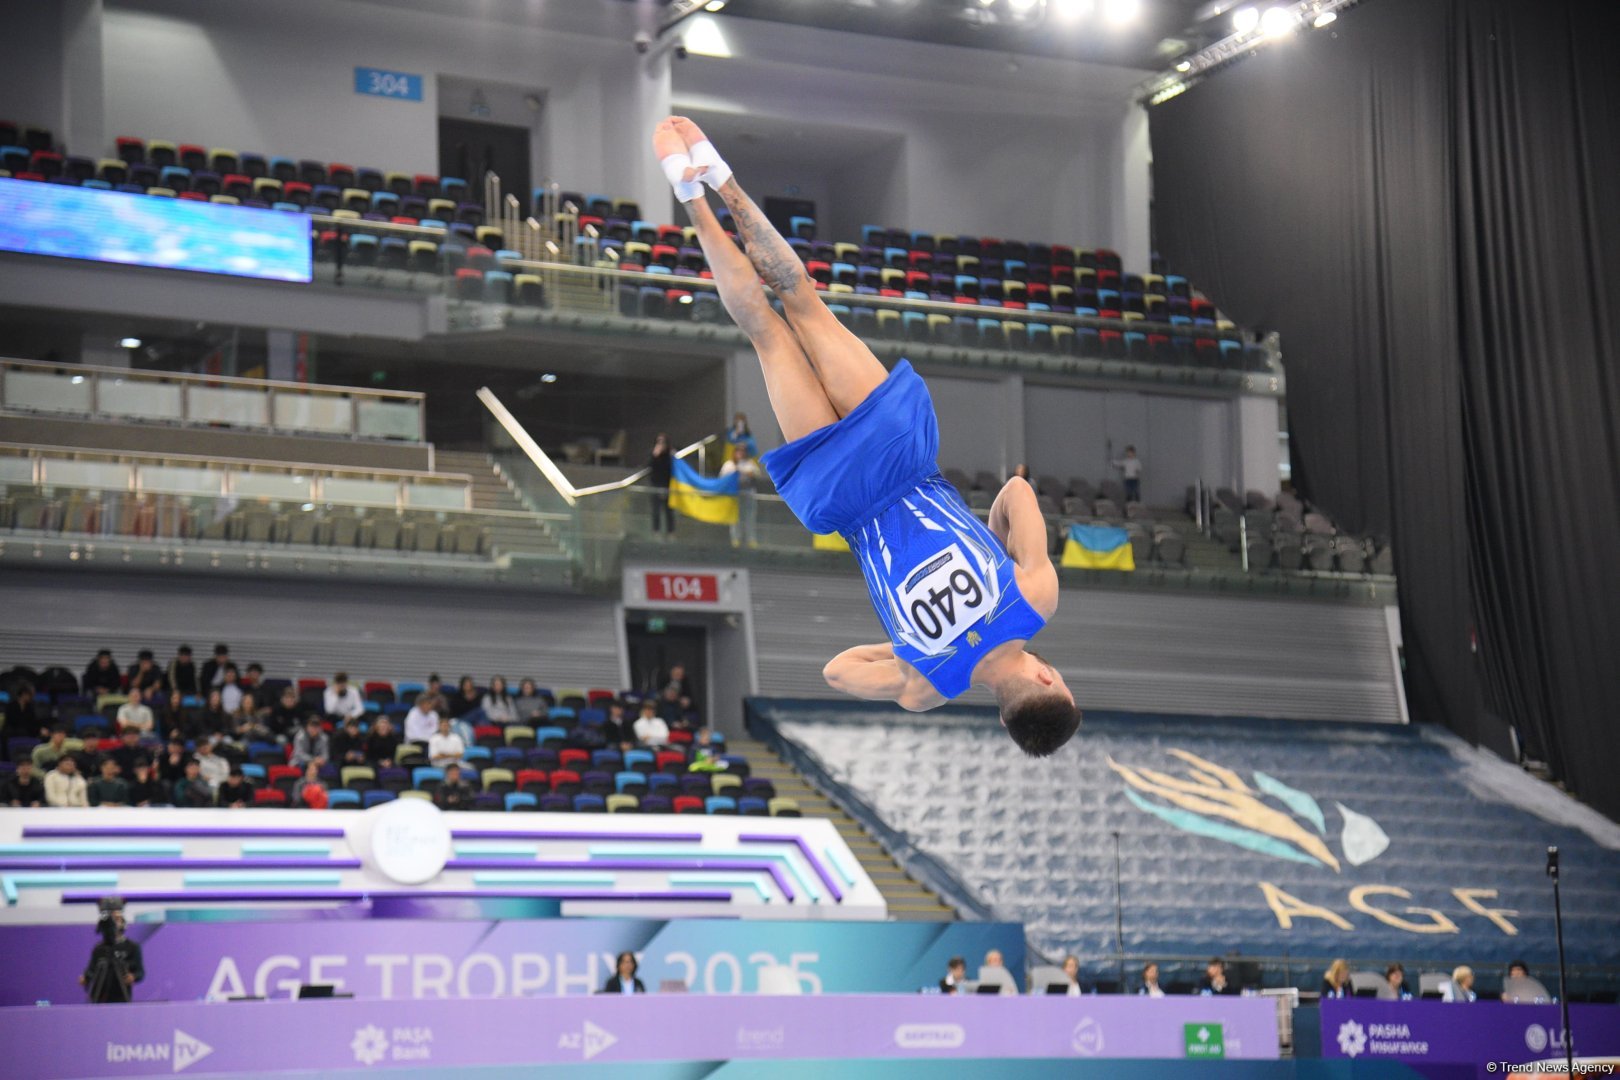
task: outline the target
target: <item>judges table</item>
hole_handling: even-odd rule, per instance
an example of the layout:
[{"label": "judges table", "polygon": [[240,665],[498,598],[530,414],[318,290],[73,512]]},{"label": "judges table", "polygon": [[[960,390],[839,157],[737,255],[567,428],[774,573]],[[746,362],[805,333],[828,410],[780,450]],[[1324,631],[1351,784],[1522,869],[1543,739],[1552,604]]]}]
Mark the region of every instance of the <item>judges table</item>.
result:
[{"label": "judges table", "polygon": [[1276,1005],[1263,998],[1010,997],[918,995],[781,996],[663,995],[411,1000],[293,1000],[0,1008],[0,1042],[10,1047],[5,1074],[17,1080],[69,1076],[269,1075],[294,1070],[323,1076],[392,1066],[423,1076],[453,1069],[558,1064],[610,1066],[624,1062],[831,1061],[914,1059],[1184,1059],[1208,1062],[1278,1058]]}]

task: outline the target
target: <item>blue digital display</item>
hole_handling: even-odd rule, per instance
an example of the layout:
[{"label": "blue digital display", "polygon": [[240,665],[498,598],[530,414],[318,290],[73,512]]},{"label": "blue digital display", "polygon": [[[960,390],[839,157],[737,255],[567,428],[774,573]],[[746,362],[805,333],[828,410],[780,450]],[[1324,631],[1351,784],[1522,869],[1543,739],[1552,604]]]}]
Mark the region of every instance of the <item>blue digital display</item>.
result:
[{"label": "blue digital display", "polygon": [[307,283],[312,277],[311,223],[307,214],[0,178],[0,250],[114,263]]},{"label": "blue digital display", "polygon": [[386,97],[410,101],[421,101],[423,96],[423,83],[421,75],[363,67],[355,67],[355,93]]}]

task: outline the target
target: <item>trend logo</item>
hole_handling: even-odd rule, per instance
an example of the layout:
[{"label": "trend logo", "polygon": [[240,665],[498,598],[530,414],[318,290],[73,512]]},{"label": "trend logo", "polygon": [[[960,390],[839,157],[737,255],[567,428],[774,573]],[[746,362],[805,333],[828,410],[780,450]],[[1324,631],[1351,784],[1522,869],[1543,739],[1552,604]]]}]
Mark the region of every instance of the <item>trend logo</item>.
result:
[{"label": "trend logo", "polygon": [[1365,1050],[1367,1039],[1366,1032],[1361,1024],[1353,1020],[1342,1023],[1337,1034],[1337,1042],[1341,1051],[1346,1056],[1353,1059]]},{"label": "trend logo", "polygon": [[[1260,771],[1254,771],[1252,788],[1235,771],[1178,748],[1167,751],[1188,765],[1187,778],[1141,766],[1124,765],[1109,757],[1108,764],[1128,784],[1125,793],[1135,806],[1184,831],[1216,839],[1274,857],[1341,870],[1340,860],[1323,839],[1328,834],[1324,812],[1314,797]],[[1374,860],[1390,846],[1389,837],[1374,819],[1335,802],[1342,824],[1338,843],[1345,862],[1355,867]]]},{"label": "trend logo", "polygon": [[375,1065],[386,1057],[388,1050],[388,1042],[385,1032],[375,1025],[369,1024],[356,1030],[350,1044],[351,1049],[357,1062],[367,1066]]},{"label": "trend logo", "polygon": [[213,1053],[213,1047],[197,1038],[177,1028],[173,1032],[173,1071],[178,1073]]}]

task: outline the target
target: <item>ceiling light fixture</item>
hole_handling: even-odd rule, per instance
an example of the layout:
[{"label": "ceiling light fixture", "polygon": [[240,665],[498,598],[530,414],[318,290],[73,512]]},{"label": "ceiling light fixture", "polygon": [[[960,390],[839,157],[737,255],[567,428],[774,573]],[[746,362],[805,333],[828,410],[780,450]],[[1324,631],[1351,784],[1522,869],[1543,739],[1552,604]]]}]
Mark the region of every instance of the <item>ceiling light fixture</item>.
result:
[{"label": "ceiling light fixture", "polygon": [[1232,19],[1233,30],[1238,34],[1246,34],[1252,31],[1259,24],[1260,16],[1259,10],[1251,6],[1246,6],[1234,11]]},{"label": "ceiling light fixture", "polygon": [[554,373],[547,372],[541,375],[540,380],[543,383],[549,384],[554,383],[558,380],[558,376]]},{"label": "ceiling light fixture", "polygon": [[133,349],[140,348],[143,343],[139,337],[129,336],[121,339],[119,343],[122,348],[129,349]]},{"label": "ceiling light fixture", "polygon": [[1186,60],[1182,60],[1175,65],[1175,70],[1179,73],[1185,73],[1191,70],[1191,62]]},{"label": "ceiling light fixture", "polygon": [[1319,13],[1313,21],[1313,27],[1318,29],[1326,27],[1335,21],[1338,17],[1337,13],[1331,10]]},{"label": "ceiling light fixture", "polygon": [[1138,84],[1135,97],[1139,103],[1151,105],[1183,92],[1216,70],[1295,33],[1308,22],[1318,28],[1335,24],[1338,14],[1355,6],[1360,0],[1296,0],[1292,2],[1271,3],[1263,15],[1257,4],[1246,4],[1232,12],[1233,33],[1195,52],[1167,58],[1167,68]]},{"label": "ceiling light fixture", "polygon": [[1284,6],[1275,6],[1265,10],[1260,19],[1260,30],[1266,37],[1276,38],[1285,36],[1295,30],[1299,22],[1293,11]]},{"label": "ceiling light fixture", "polygon": [[709,0],[705,5],[704,10],[711,13],[716,13],[722,10],[727,6],[728,0]]},{"label": "ceiling light fixture", "polygon": [[1140,5],[1138,0],[1105,0],[1104,13],[1106,20],[1110,23],[1116,25],[1122,25],[1133,21],[1138,14]]},{"label": "ceiling light fixture", "polygon": [[1094,0],[1051,0],[1049,8],[1056,17],[1067,22],[1077,22],[1091,15],[1094,9]]}]

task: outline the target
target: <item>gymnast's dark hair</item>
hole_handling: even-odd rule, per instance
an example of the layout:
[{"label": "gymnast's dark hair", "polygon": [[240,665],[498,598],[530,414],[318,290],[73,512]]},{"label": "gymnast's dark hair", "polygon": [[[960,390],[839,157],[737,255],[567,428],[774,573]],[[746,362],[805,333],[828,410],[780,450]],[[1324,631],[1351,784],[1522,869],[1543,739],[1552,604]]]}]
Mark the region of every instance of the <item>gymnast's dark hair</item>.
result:
[{"label": "gymnast's dark hair", "polygon": [[1002,719],[1008,733],[1016,744],[1028,755],[1036,758],[1049,756],[1063,746],[1077,731],[1081,721],[1081,712],[1068,697],[1060,693],[1037,693],[1024,694],[1005,703],[1002,712]]}]

